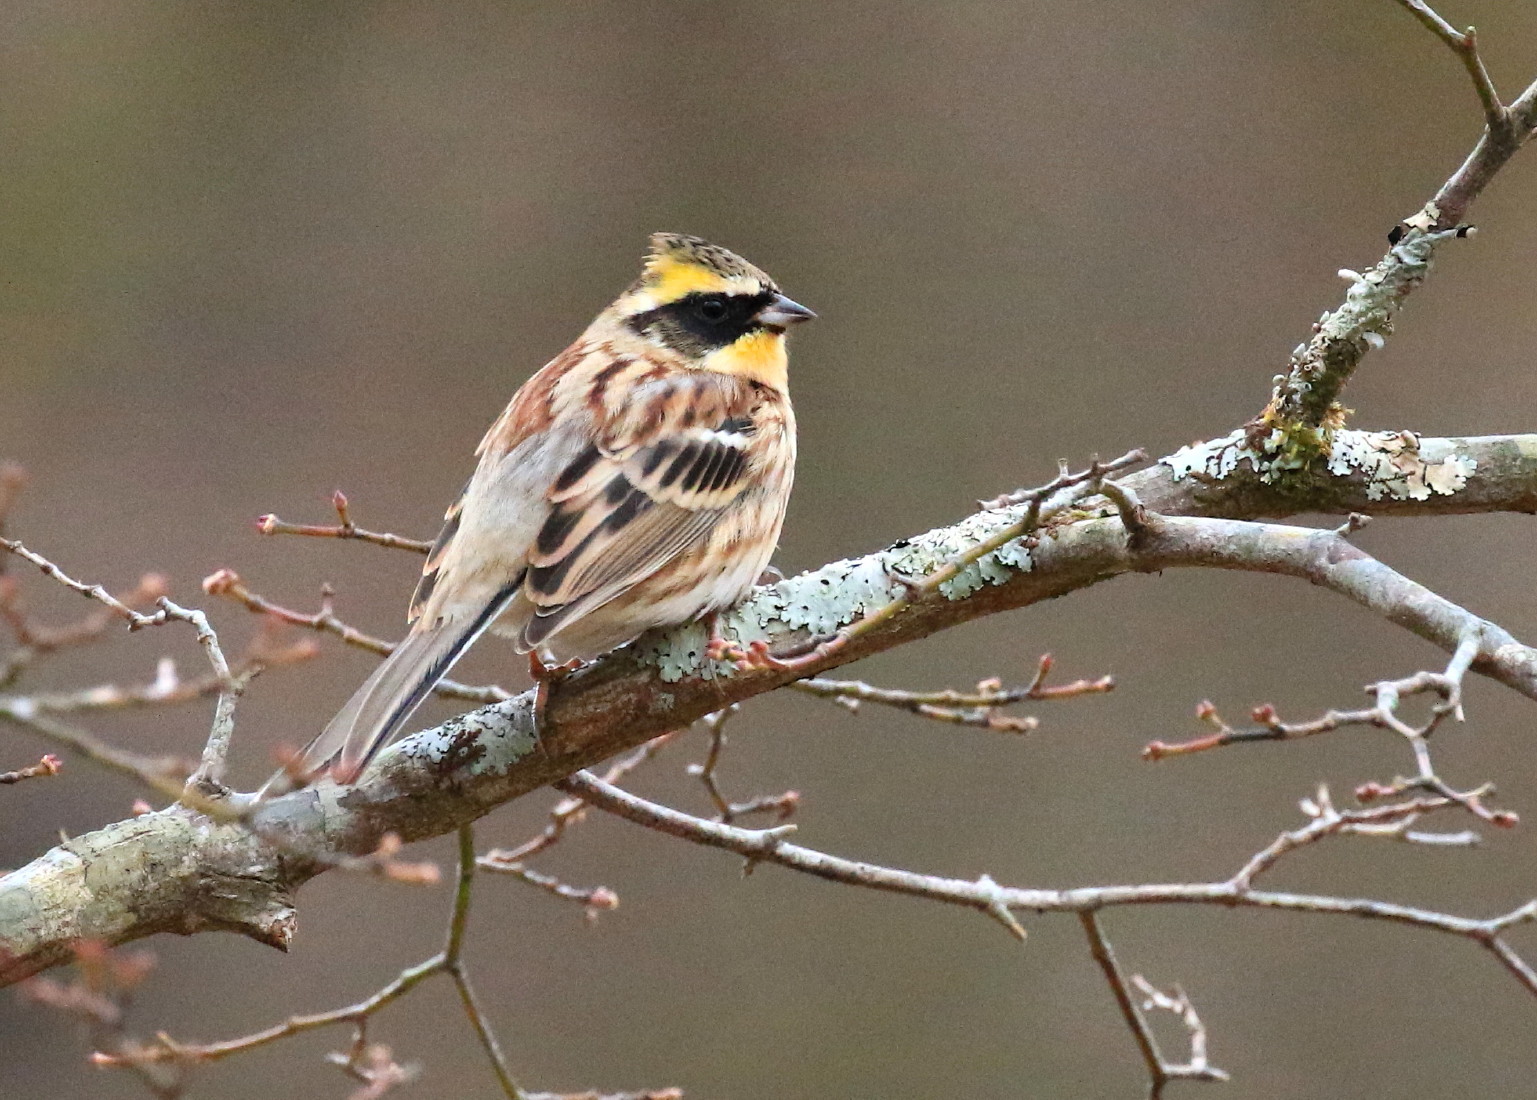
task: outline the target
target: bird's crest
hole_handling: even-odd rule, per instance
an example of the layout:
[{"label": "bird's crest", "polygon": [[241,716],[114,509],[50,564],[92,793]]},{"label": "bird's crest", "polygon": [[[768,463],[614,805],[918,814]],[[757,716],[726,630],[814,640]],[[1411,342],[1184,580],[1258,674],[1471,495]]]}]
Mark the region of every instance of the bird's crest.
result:
[{"label": "bird's crest", "polygon": [[755,293],[778,290],[772,279],[761,270],[729,250],[696,237],[680,234],[659,232],[652,235],[643,273],[636,288],[646,290],[657,303],[675,301],[691,293]]}]

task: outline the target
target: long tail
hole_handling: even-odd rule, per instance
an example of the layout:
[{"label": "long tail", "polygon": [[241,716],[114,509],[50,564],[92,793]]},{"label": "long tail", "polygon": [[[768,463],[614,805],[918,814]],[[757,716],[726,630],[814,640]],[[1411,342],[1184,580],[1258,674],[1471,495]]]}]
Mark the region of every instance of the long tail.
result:
[{"label": "long tail", "polygon": [[489,601],[479,613],[456,621],[444,620],[433,628],[412,631],[375,670],[320,733],[305,748],[296,763],[277,772],[258,792],[259,798],[283,793],[294,785],[294,775],[315,776],[323,770],[340,783],[352,782],[447,674],[462,655],[499,615],[517,592],[517,585],[511,585]]}]

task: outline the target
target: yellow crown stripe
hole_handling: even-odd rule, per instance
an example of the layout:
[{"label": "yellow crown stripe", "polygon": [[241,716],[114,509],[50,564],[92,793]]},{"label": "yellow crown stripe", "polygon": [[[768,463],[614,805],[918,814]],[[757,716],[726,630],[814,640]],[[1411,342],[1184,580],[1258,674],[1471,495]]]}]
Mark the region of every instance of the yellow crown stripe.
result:
[{"label": "yellow crown stripe", "polygon": [[694,262],[679,260],[670,256],[661,256],[652,260],[647,268],[647,280],[654,298],[660,303],[675,301],[691,293],[720,293],[735,289],[739,281],[729,280],[713,270]]}]

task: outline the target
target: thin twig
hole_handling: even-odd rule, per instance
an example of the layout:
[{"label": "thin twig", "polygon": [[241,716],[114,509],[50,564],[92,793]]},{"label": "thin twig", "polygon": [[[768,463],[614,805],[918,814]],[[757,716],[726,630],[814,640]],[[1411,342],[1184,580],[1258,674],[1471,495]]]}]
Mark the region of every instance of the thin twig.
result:
[{"label": "thin twig", "polygon": [[8,721],[45,739],[52,744],[79,754],[95,763],[146,784],[158,793],[174,799],[182,794],[186,778],[196,767],[196,762],[176,757],[151,757],[120,749],[84,730],[33,709],[25,697],[0,697],[0,720]]},{"label": "thin twig", "polygon": [[0,772],[0,785],[11,785],[35,778],[56,776],[62,769],[62,761],[56,755],[46,754],[36,763],[13,771]]},{"label": "thin twig", "polygon": [[0,537],[0,548],[29,562],[45,575],[73,592],[102,604],[118,617],[126,621],[131,629],[139,629],[159,625],[174,617],[183,618],[163,608],[161,613],[146,616],[114,596],[101,584],[89,584],[76,580],[47,558],[29,549],[20,542]]},{"label": "thin twig", "polygon": [[[307,614],[284,607],[250,590],[233,570],[221,569],[205,578],[202,584],[205,592],[211,595],[230,598],[251,611],[297,627],[337,637],[347,644],[384,657],[393,651],[394,644],[366,633],[346,623],[335,614],[330,588],[323,589],[321,610]],[[439,696],[481,703],[501,702],[511,697],[511,693],[496,685],[470,686],[448,679],[440,680],[434,689]]]},{"label": "thin twig", "polygon": [[[98,641],[121,618],[111,609],[104,606],[92,611],[77,622],[63,626],[47,626],[36,623],[19,606],[19,587],[13,577],[0,575],[0,617],[16,640],[18,646],[0,662],[0,689],[9,688],[40,660],[66,649]],[[158,574],[145,574],[135,588],[121,599],[123,603],[133,608],[150,603],[167,594],[166,579]]]},{"label": "thin twig", "polygon": [[1459,31],[1421,0],[1396,0],[1400,5],[1412,13],[1422,24],[1451,48],[1467,70],[1484,110],[1486,123],[1492,131],[1499,132],[1513,125],[1509,113],[1502,103],[1478,50],[1475,29],[1470,26],[1464,31]]},{"label": "thin twig", "polygon": [[616,892],[605,886],[586,888],[573,886],[553,876],[529,868],[518,862],[508,862],[493,858],[489,855],[479,857],[478,864],[481,870],[511,876],[561,899],[578,903],[584,909],[589,920],[595,920],[601,912],[616,909],[620,903]]},{"label": "thin twig", "polygon": [[[1284,723],[1270,703],[1255,707],[1250,713],[1258,727],[1238,730],[1226,723],[1209,700],[1197,706],[1196,716],[1216,729],[1213,734],[1173,744],[1155,740],[1144,747],[1143,758],[1151,760],[1190,754],[1235,744],[1302,739],[1355,725],[1393,730],[1409,744],[1416,766],[1415,774],[1386,783],[1365,783],[1355,791],[1361,801],[1381,802],[1416,790],[1428,793],[1439,803],[1454,803],[1488,823],[1507,829],[1520,824],[1517,813],[1491,808],[1486,800],[1494,792],[1491,783],[1469,790],[1459,790],[1442,778],[1434,767],[1429,738],[1447,717],[1463,721],[1462,691],[1464,678],[1483,649],[1483,630],[1476,628],[1465,631],[1443,672],[1424,670],[1407,677],[1367,685],[1365,691],[1376,698],[1376,706],[1354,710],[1330,709],[1317,719],[1298,723]],[[1403,697],[1418,694],[1433,694],[1440,697],[1422,723],[1413,725],[1398,714]]]},{"label": "thin twig", "polygon": [[[1163,1069],[1165,1080],[1186,1079],[1224,1082],[1230,1079],[1226,1072],[1210,1065],[1207,1051],[1208,1037],[1206,1029],[1191,1000],[1184,990],[1176,986],[1172,995],[1158,989],[1140,974],[1132,974],[1129,980],[1143,997],[1140,1007],[1142,1014],[1155,1009],[1171,1013],[1184,1027],[1189,1038],[1190,1056],[1186,1063],[1172,1066],[1165,1063]],[[1157,1100],[1158,1091],[1152,1091],[1153,1100]]]},{"label": "thin twig", "polygon": [[[561,798],[551,810],[546,827],[537,835],[513,849],[494,849],[482,857],[481,867],[497,870],[510,866],[522,866],[526,860],[558,843],[563,837],[567,829],[585,818],[588,807],[583,799],[566,796]],[[677,730],[653,738],[611,764],[603,777],[606,782],[615,783],[648,761],[680,735]]]},{"label": "thin twig", "polygon": [[761,640],[744,647],[719,639],[712,640],[709,656],[716,660],[728,660],[747,668],[772,668],[785,671],[808,672],[821,665],[858,638],[872,632],[908,608],[913,602],[934,592],[965,569],[1017,539],[1025,537],[1080,500],[1100,491],[1106,475],[1147,459],[1144,450],[1135,449],[1106,464],[1094,459],[1087,470],[1072,474],[1063,461],[1058,477],[1045,485],[1007,495],[983,504],[985,508],[1027,506],[1022,517],[980,540],[936,570],[920,578],[892,576],[901,590],[896,597],[825,638],[813,639],[789,654],[773,655]]},{"label": "thin twig", "polygon": [[1330,836],[1353,835],[1394,839],[1410,843],[1459,846],[1472,846],[1480,841],[1476,832],[1430,833],[1413,831],[1413,826],[1426,815],[1458,804],[1454,799],[1439,797],[1423,797],[1371,808],[1338,810],[1334,805],[1326,785],[1320,783],[1313,798],[1301,800],[1300,805],[1309,822],[1298,829],[1283,832],[1269,845],[1255,854],[1231,879],[1242,890],[1248,890],[1259,875],[1271,869],[1285,855]]},{"label": "thin twig", "polygon": [[[218,684],[218,698],[210,731],[200,762],[187,781],[189,788],[207,794],[222,790],[221,782],[234,728],[234,710],[246,681],[233,675],[216,633],[204,611],[181,606],[162,594],[156,601],[159,610],[153,614],[143,614],[112,595],[104,586],[76,580],[47,558],[25,547],[19,542],[0,538],[0,547],[34,565],[45,575],[72,591],[100,603],[127,622],[131,631],[157,626],[174,620],[192,625]],[[106,761],[110,754],[120,766],[127,758],[120,754],[97,752],[95,758]],[[25,721],[14,706],[7,716],[18,721]],[[46,727],[32,721],[31,727],[46,732]],[[84,739],[76,738],[78,744],[85,745]]]},{"label": "thin twig", "polygon": [[740,802],[733,802],[726,797],[719,783],[718,769],[726,743],[725,724],[741,710],[737,703],[705,716],[700,720],[710,734],[710,745],[705,761],[687,766],[687,774],[699,778],[717,812],[716,820],[729,823],[753,814],[770,813],[782,822],[794,815],[800,804],[801,797],[798,791],[791,790],[775,795],[762,795]]},{"label": "thin twig", "polygon": [[1027,686],[1005,688],[999,678],[990,678],[979,682],[971,693],[950,689],[927,691],[880,688],[862,681],[812,677],[795,681],[787,686],[804,694],[834,700],[852,713],[857,713],[863,703],[872,703],[887,706],[941,722],[1010,733],[1027,733],[1039,727],[1039,720],[1029,716],[1011,716],[1000,713],[1001,708],[1024,701],[1054,700],[1108,692],[1116,686],[1113,677],[1105,676],[1095,680],[1080,680],[1060,686],[1046,687],[1044,681],[1053,664],[1051,654],[1041,656],[1034,678]]},{"label": "thin twig", "polygon": [[1254,890],[1237,875],[1224,881],[1074,888],[1058,890],[1001,886],[984,875],[978,880],[951,879],[849,860],[787,842],[794,825],[756,831],[702,819],[645,800],[606,783],[583,771],[558,782],[557,787],[606,811],[646,827],[702,845],[730,851],[758,862],[772,863],[830,881],[944,902],[976,910],[996,919],[998,907],[1008,912],[1081,912],[1125,905],[1197,904],[1345,915],[1423,928],[1474,940],[1492,951],[1529,992],[1537,997],[1537,975],[1500,937],[1510,926],[1537,920],[1537,899],[1495,918],[1479,919],[1377,900]]},{"label": "thin twig", "polygon": [[[442,948],[430,958],[402,970],[394,979],[365,999],[337,1010],[304,1016],[293,1016],[272,1027],[235,1039],[203,1044],[178,1042],[162,1032],[152,1044],[94,1053],[92,1060],[97,1066],[141,1069],[167,1062],[187,1065],[215,1061],[317,1029],[347,1024],[355,1028],[351,1053],[333,1058],[359,1080],[373,1081],[365,1059],[372,1048],[367,1043],[367,1023],[371,1017],[437,973],[447,974],[454,984],[467,1017],[491,1064],[501,1090],[511,1100],[578,1100],[583,1094],[526,1094],[513,1079],[498,1042],[477,999],[463,956],[477,863],[472,826],[465,825],[458,832],[458,876]],[[675,1089],[609,1095],[678,1100],[682,1094]]]},{"label": "thin twig", "polygon": [[1089,943],[1091,956],[1102,970],[1125,1023],[1132,1034],[1150,1080],[1149,1097],[1153,1100],[1157,1100],[1168,1078],[1164,1062],[1155,1037],[1132,998],[1129,986],[1116,958],[1111,943],[1102,931],[1095,910],[1084,910],[1077,914]]},{"label": "thin twig", "polygon": [[424,555],[430,552],[433,543],[384,532],[376,532],[357,527],[351,519],[348,499],[341,490],[333,492],[332,504],[338,514],[339,523],[335,525],[293,524],[282,521],[274,514],[262,515],[256,522],[258,531],[264,535],[280,535],[284,534],[360,541],[388,548],[406,550]]},{"label": "thin twig", "polygon": [[526,1100],[525,1095],[512,1076],[497,1039],[478,1003],[462,956],[477,863],[472,825],[464,825],[458,831],[458,875],[454,905],[442,954],[443,967],[453,980],[465,1013],[490,1063],[499,1085],[509,1100]]}]

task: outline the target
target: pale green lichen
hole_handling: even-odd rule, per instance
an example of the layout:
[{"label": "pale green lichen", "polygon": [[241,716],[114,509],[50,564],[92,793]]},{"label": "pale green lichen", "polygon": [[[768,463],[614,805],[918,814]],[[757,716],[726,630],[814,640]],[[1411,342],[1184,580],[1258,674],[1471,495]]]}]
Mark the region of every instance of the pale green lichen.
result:
[{"label": "pale green lichen", "polygon": [[1342,432],[1336,433],[1329,459],[1329,470],[1340,477],[1358,471],[1367,477],[1366,492],[1369,500],[1378,500],[1383,498],[1425,500],[1436,494],[1451,495],[1462,489],[1477,467],[1477,461],[1469,456],[1452,453],[1431,462],[1421,452],[1418,436],[1411,432]]},{"label": "pale green lichen", "polygon": [[1338,399],[1341,390],[1367,352],[1382,347],[1404,298],[1427,276],[1436,247],[1446,239],[1468,235],[1467,227],[1431,231],[1439,212],[1430,207],[1406,223],[1408,229],[1375,266],[1363,273],[1344,268],[1337,273],[1350,284],[1341,307],[1321,315],[1309,340],[1293,349],[1286,373],[1275,377],[1273,394],[1262,423],[1284,430],[1288,437],[1280,451],[1316,457],[1325,451],[1331,415],[1339,410]]},{"label": "pale green lichen", "polygon": [[[725,638],[743,644],[791,631],[824,636],[890,603],[905,591],[897,577],[922,578],[941,568],[1022,518],[1024,505],[977,513],[949,527],[936,529],[863,558],[836,561],[814,571],[758,589],[746,602],[720,616],[716,626]],[[646,635],[633,644],[639,658],[658,667],[661,680],[672,683],[690,675],[730,676],[734,668],[729,663],[708,661],[704,655],[707,639],[703,624],[692,624],[660,635]],[[1001,584],[1018,571],[1028,571],[1032,565],[1028,549],[1017,539],[966,567],[938,587],[941,594],[952,601],[965,598],[987,584]]]},{"label": "pale green lichen", "polygon": [[1237,430],[1226,436],[1181,448],[1173,454],[1160,459],[1160,463],[1172,469],[1176,482],[1194,474],[1208,480],[1221,480],[1229,476],[1242,464],[1246,463],[1257,477],[1266,484],[1276,484],[1309,464],[1307,448],[1296,446],[1293,438],[1277,427],[1262,438],[1257,451],[1243,430]]},{"label": "pale green lichen", "polygon": [[[456,746],[471,742],[486,749],[485,753],[467,763],[469,774],[504,771],[534,751],[537,745],[530,709],[521,697],[460,715],[399,743],[396,751],[426,758],[438,764],[446,763]],[[318,788],[323,798],[346,793],[347,788],[322,783]]]},{"label": "pale green lichen", "polygon": [[1256,473],[1263,474],[1264,458],[1247,446],[1243,431],[1239,430],[1218,438],[1185,446],[1158,461],[1172,470],[1175,482],[1195,474],[1203,479],[1221,480],[1230,476],[1240,463],[1247,461]]},{"label": "pale green lichen", "polygon": [[[1367,499],[1424,500],[1435,494],[1450,495],[1462,489],[1478,464],[1472,457],[1451,452],[1432,459],[1421,453],[1418,437],[1410,432],[1365,432],[1340,429],[1331,433],[1327,462],[1328,472],[1342,477],[1357,473],[1365,475]],[[1240,430],[1226,436],[1185,447],[1159,461],[1171,470],[1176,481],[1193,475],[1206,480],[1222,480],[1230,475],[1245,462],[1262,483],[1275,484],[1299,467],[1280,456],[1256,452]]]}]

